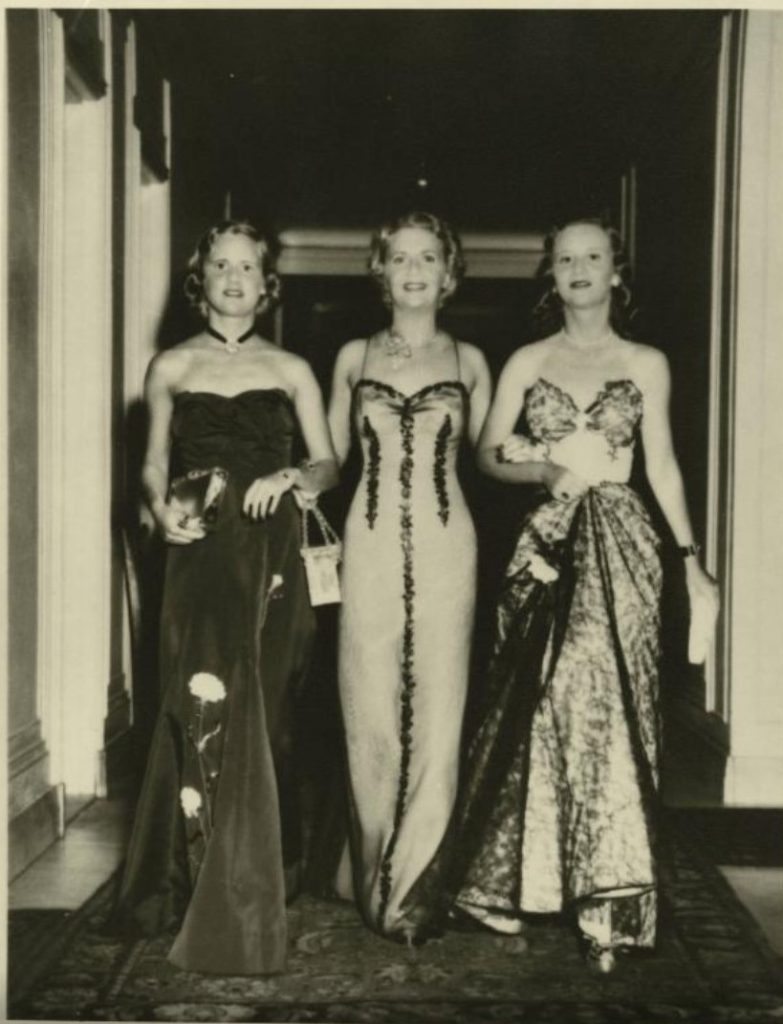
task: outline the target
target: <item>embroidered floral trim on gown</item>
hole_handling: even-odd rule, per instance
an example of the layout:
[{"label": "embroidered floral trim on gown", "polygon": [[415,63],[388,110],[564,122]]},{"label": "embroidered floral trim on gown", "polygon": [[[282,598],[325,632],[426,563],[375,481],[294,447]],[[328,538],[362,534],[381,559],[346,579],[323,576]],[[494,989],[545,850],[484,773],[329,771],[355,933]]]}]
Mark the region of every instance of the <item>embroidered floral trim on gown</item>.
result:
[{"label": "embroidered floral trim on gown", "polygon": [[466,422],[468,395],[461,381],[440,381],[409,396],[384,383],[364,377],[355,388],[356,429],[363,443],[364,469],[346,522],[339,648],[339,687],[346,734],[352,813],[353,878],[347,885],[337,882],[340,894],[355,898],[369,926],[386,935],[399,938],[419,936],[426,930],[431,904],[423,899],[401,913],[401,904],[431,862],[450,820],[457,787],[461,722],[467,684],[469,650],[475,598],[476,544],[474,526],[456,477],[456,455]]}]

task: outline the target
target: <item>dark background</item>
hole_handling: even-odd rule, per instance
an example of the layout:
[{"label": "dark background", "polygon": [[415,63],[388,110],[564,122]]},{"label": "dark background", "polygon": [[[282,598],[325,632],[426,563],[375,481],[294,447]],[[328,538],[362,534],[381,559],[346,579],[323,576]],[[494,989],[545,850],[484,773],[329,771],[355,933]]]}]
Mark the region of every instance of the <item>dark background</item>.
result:
[{"label": "dark background", "polygon": [[[289,227],[370,228],[401,208],[420,207],[444,215],[462,232],[542,232],[569,215],[607,213],[619,224],[621,176],[634,166],[638,189],[635,262],[636,336],[665,350],[673,369],[672,423],[697,537],[705,537],[708,387],[717,79],[722,12],[710,11],[138,11],[133,14],[145,48],[172,84],[172,165],[173,297],[158,341],[165,347],[194,328],[180,295],[181,271],[200,233],[222,215],[230,193],[232,214],[257,221],[274,234]],[[366,277],[288,277],[284,280],[283,343],[309,358],[327,396],[334,357],[341,343],[380,327],[386,315]],[[446,328],[483,348],[495,377],[511,350],[531,337],[529,313],[537,294],[536,281],[473,279],[469,276],[443,316]],[[482,573],[477,633],[479,657],[490,641],[493,594],[529,496],[478,477],[466,456],[462,475],[479,527]],[[640,457],[633,479],[645,494],[665,539],[664,652],[663,689],[703,709],[704,678],[684,660],[686,615],[680,563],[644,481]],[[341,492],[325,502],[338,525],[357,473],[350,465]],[[326,640],[319,657],[327,677],[333,614],[321,612]],[[315,706],[318,718],[329,683],[322,684]]]}]

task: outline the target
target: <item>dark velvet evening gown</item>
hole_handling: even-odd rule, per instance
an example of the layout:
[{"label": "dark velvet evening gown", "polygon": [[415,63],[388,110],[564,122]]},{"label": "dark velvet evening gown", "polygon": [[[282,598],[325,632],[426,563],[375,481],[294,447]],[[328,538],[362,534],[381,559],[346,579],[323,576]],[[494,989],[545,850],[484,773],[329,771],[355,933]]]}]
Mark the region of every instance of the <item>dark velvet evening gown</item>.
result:
[{"label": "dark velvet evening gown", "polygon": [[582,497],[562,502],[547,498],[526,518],[506,574],[499,603],[494,653],[485,692],[483,717],[469,747],[460,804],[454,821],[456,856],[450,867],[450,895],[462,909],[502,932],[518,931],[520,912],[547,913],[572,910],[582,935],[601,947],[654,945],[656,916],[655,826],[659,735],[658,708],[659,608],[661,581],[658,538],[641,501],[627,483],[632,450],[643,411],[643,395],[631,380],[609,381],[585,410],[565,390],[540,377],[525,395],[527,434],[536,457],[571,466],[592,485]]},{"label": "dark velvet evening gown", "polygon": [[177,929],[169,958],[184,969],[230,974],[271,973],[284,968],[286,943],[286,880],[298,856],[297,820],[291,804],[291,706],[307,662],[314,625],[300,554],[298,510],[291,495],[285,495],[273,517],[255,522],[241,514],[242,498],[251,481],[288,465],[297,422],[289,397],[280,389],[251,389],[230,398],[203,391],[177,394],[172,423],[172,475],[218,466],[227,470],[229,478],[214,532],[186,547],[169,546],[160,639],[163,698],[135,820],[118,906],[119,922],[148,934]]}]

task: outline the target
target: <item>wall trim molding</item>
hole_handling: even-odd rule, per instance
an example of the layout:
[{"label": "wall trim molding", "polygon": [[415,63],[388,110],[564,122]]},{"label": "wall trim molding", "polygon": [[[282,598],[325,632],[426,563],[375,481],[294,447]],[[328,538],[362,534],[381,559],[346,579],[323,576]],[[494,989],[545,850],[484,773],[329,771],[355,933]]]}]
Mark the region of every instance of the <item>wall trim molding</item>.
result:
[{"label": "wall trim molding", "polygon": [[40,724],[37,720],[27,724],[8,737],[9,771],[11,777],[24,768],[26,762],[31,759],[37,759],[37,753],[40,748],[46,749],[46,743],[41,735]]},{"label": "wall trim molding", "polygon": [[780,667],[783,662],[783,634],[779,625],[779,610],[783,603],[783,550],[780,544],[780,510],[783,506],[783,479],[775,469],[783,459],[783,406],[780,383],[783,378],[783,351],[779,345],[780,323],[783,318],[783,218],[778,185],[783,169],[783,125],[778,117],[783,97],[783,24],[773,12],[752,10],[743,13],[740,110],[736,280],[736,353],[733,384],[734,429],[731,438],[731,516],[725,556],[730,562],[730,598],[724,616],[724,628],[730,632],[730,678],[729,703],[730,753],[726,776],[726,803],[783,806],[783,692],[780,685]]},{"label": "wall trim molding", "polygon": [[[108,97],[81,104],[65,102],[65,51],[62,20],[50,10],[39,14],[41,57],[41,150],[42,162],[39,319],[39,608],[38,702],[44,737],[51,751],[51,781],[65,784],[70,795],[80,792],[94,794],[98,784],[109,671],[108,636],[109,625],[111,417],[110,391],[111,365],[111,112]],[[110,68],[109,13],[98,11],[107,73]],[[89,299],[85,301],[82,290],[84,279],[90,277]]]},{"label": "wall trim molding", "polygon": [[[8,430],[0,443],[0,534],[0,630],[0,688],[6,695],[10,692],[8,675],[9,671],[8,619],[9,595],[8,523],[9,515],[9,453]],[[8,284],[7,231],[1,231],[0,236],[0,422],[8,424],[8,304],[7,300]],[[7,105],[4,101],[0,106],[0,202],[4,211],[8,211],[8,142]],[[7,82],[7,46],[5,18],[0,18],[0,81]],[[8,701],[4,700],[0,709],[0,731],[6,731],[8,720]],[[7,786],[0,795],[0,815],[5,811],[8,794]]]},{"label": "wall trim molding", "polygon": [[[332,276],[365,276],[367,272],[367,260],[372,232],[368,229],[342,229],[291,227],[279,233],[280,252],[276,268],[283,275]],[[463,232],[461,236],[469,277],[499,279],[504,278],[521,279],[534,278],[544,253],[544,234],[532,232],[524,233],[479,233]]]},{"label": "wall trim molding", "polygon": [[39,738],[15,757],[9,765],[9,819],[12,821],[43,796],[51,787],[49,780],[49,753],[43,740]]},{"label": "wall trim molding", "polygon": [[739,152],[743,57],[746,19],[742,12],[730,12],[722,18],[716,113],[716,140],[710,345],[707,499],[705,566],[721,582],[723,609],[717,628],[715,649],[710,652],[705,668],[706,710],[727,719],[730,701],[731,632],[727,625],[731,616],[732,580],[731,542],[733,527],[733,503],[736,400],[738,215]]},{"label": "wall trim molding", "polygon": [[16,877],[34,860],[62,835],[63,823],[63,793],[62,786],[51,786],[31,804],[9,822],[8,839],[8,876],[10,881]]},{"label": "wall trim molding", "polygon": [[60,783],[63,773],[61,722],[62,711],[61,672],[64,656],[63,618],[64,586],[64,470],[65,452],[63,380],[64,376],[63,311],[63,212],[65,69],[65,56],[62,20],[51,11],[39,10],[41,94],[41,188],[39,254],[39,439],[38,462],[39,493],[38,608],[38,709],[44,736],[50,749],[52,780]]}]

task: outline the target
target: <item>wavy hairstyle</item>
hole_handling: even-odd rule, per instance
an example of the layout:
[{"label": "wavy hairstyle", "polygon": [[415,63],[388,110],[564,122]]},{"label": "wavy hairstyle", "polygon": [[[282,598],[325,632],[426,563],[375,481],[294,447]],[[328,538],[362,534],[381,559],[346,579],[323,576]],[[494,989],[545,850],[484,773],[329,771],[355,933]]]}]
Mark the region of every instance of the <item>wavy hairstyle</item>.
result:
[{"label": "wavy hairstyle", "polygon": [[458,235],[446,221],[431,213],[419,211],[413,211],[401,215],[386,222],[372,236],[368,265],[369,273],[379,286],[384,302],[387,306],[391,306],[391,299],[385,277],[384,269],[388,255],[390,240],[399,230],[406,228],[420,228],[428,231],[442,243],[445,264],[449,279],[441,293],[439,305],[443,305],[455,292],[465,272],[466,266],[461,243]]},{"label": "wavy hairstyle", "polygon": [[226,234],[242,235],[250,240],[256,247],[266,289],[260,296],[256,311],[257,316],[266,312],[274,306],[279,299],[282,283],[273,268],[273,257],[270,243],[254,225],[246,221],[236,220],[223,220],[207,230],[201,238],[187,264],[187,275],[184,282],[184,292],[194,310],[205,320],[208,315],[208,305],[205,299],[203,286],[204,276],[204,265],[217,239]]},{"label": "wavy hairstyle", "polygon": [[545,238],[543,259],[538,269],[537,278],[544,283],[544,290],[532,311],[532,315],[537,335],[545,336],[564,327],[563,303],[554,283],[553,260],[555,242],[560,232],[573,225],[592,225],[604,231],[609,240],[613,259],[614,270],[621,282],[612,288],[609,317],[611,326],[617,334],[623,337],[631,337],[631,325],[637,311],[633,303],[631,288],[631,267],[621,234],[605,217],[586,216],[566,220],[551,229]]}]

